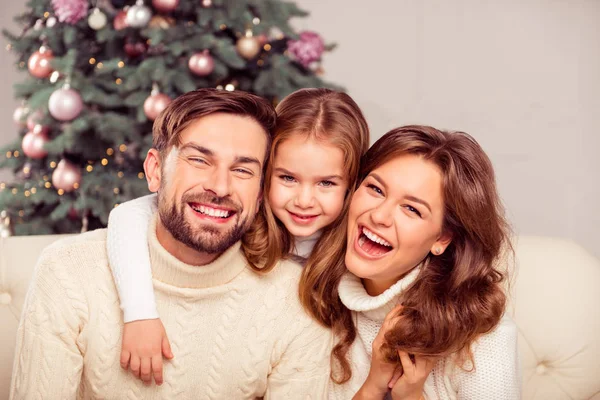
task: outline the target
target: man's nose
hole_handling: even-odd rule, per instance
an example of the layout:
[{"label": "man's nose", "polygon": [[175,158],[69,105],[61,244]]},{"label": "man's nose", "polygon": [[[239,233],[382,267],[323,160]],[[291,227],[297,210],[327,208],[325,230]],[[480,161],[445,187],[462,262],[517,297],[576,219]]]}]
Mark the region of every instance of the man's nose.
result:
[{"label": "man's nose", "polygon": [[225,197],[231,195],[231,176],[228,169],[224,168],[216,168],[212,173],[205,182],[204,187],[205,190],[214,193],[218,197]]}]

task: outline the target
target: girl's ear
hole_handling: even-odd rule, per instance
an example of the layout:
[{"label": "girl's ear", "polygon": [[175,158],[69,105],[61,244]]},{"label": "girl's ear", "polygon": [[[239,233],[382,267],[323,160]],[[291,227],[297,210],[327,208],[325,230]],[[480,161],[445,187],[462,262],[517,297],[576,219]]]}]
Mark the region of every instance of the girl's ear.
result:
[{"label": "girl's ear", "polygon": [[438,239],[433,244],[431,248],[431,253],[437,256],[441,255],[446,249],[448,247],[452,240],[452,236],[451,234],[446,232],[447,233],[442,233]]}]

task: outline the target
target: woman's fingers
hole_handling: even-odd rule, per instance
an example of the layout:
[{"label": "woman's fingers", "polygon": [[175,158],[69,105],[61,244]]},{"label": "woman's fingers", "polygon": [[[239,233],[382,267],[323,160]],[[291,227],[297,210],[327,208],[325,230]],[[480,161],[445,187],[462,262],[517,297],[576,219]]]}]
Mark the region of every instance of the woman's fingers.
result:
[{"label": "woman's fingers", "polygon": [[409,379],[415,376],[416,368],[408,353],[404,351],[398,351],[398,356],[399,354],[401,364],[404,371],[404,375],[406,375]]}]

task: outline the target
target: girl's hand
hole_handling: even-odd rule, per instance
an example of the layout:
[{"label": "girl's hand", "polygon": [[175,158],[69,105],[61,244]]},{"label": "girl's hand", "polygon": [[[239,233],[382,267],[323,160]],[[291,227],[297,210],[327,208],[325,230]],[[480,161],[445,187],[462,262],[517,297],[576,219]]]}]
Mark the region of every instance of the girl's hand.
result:
[{"label": "girl's hand", "polygon": [[378,334],[372,344],[372,354],[370,370],[365,382],[361,388],[356,394],[354,399],[381,399],[389,392],[389,384],[399,364],[388,363],[385,359],[381,349],[384,342],[385,334],[394,326],[397,321],[396,315],[402,306],[398,305],[391,311],[387,315]]},{"label": "girl's hand", "polygon": [[133,374],[147,384],[151,384],[153,375],[156,384],[161,385],[163,382],[163,363],[162,356],[172,360],[173,356],[170,346],[164,327],[160,319],[134,321],[124,324],[122,347],[120,362],[122,368],[126,370],[130,368]]},{"label": "girl's hand", "polygon": [[437,358],[420,356],[414,356],[414,363],[410,356],[404,351],[398,351],[402,366],[394,375],[392,379],[389,383],[389,387],[392,389],[391,394],[393,400],[419,400],[423,399],[423,390],[425,382],[427,378],[437,362]]}]

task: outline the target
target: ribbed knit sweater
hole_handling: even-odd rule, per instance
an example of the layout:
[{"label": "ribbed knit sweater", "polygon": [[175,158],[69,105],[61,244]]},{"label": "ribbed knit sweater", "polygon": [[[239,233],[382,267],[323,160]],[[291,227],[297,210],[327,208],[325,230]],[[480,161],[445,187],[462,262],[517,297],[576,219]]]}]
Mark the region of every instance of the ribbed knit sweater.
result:
[{"label": "ribbed knit sweater", "polygon": [[119,367],[123,323],[118,296],[108,263],[106,249],[106,230],[99,230],[59,241],[43,251],[30,286],[18,331],[10,399],[248,399],[262,397],[276,399],[321,399],[325,397],[329,380],[330,331],[322,328],[305,314],[298,300],[297,292],[300,266],[292,262],[283,262],[267,275],[259,275],[248,268],[238,243],[209,265],[201,266],[186,265],[167,252],[156,239],[155,220],[149,229],[149,246],[156,303],[175,355],[164,367],[165,384],[148,386]]},{"label": "ribbed knit sweater", "polygon": [[[425,399],[431,400],[519,400],[521,391],[521,378],[517,344],[517,327],[506,314],[497,327],[491,332],[480,337],[472,346],[475,369],[457,367],[453,356],[439,360],[427,379],[424,389]],[[360,279],[350,273],[345,274],[339,286],[340,300],[352,311],[358,336],[350,348],[349,354],[352,368],[352,379],[343,385],[331,384],[330,399],[344,400],[351,399],[364,383],[369,372],[372,353],[372,344],[379,331],[386,316],[398,303],[402,292],[409,287],[419,273],[419,266],[378,296],[369,296]]]}]

